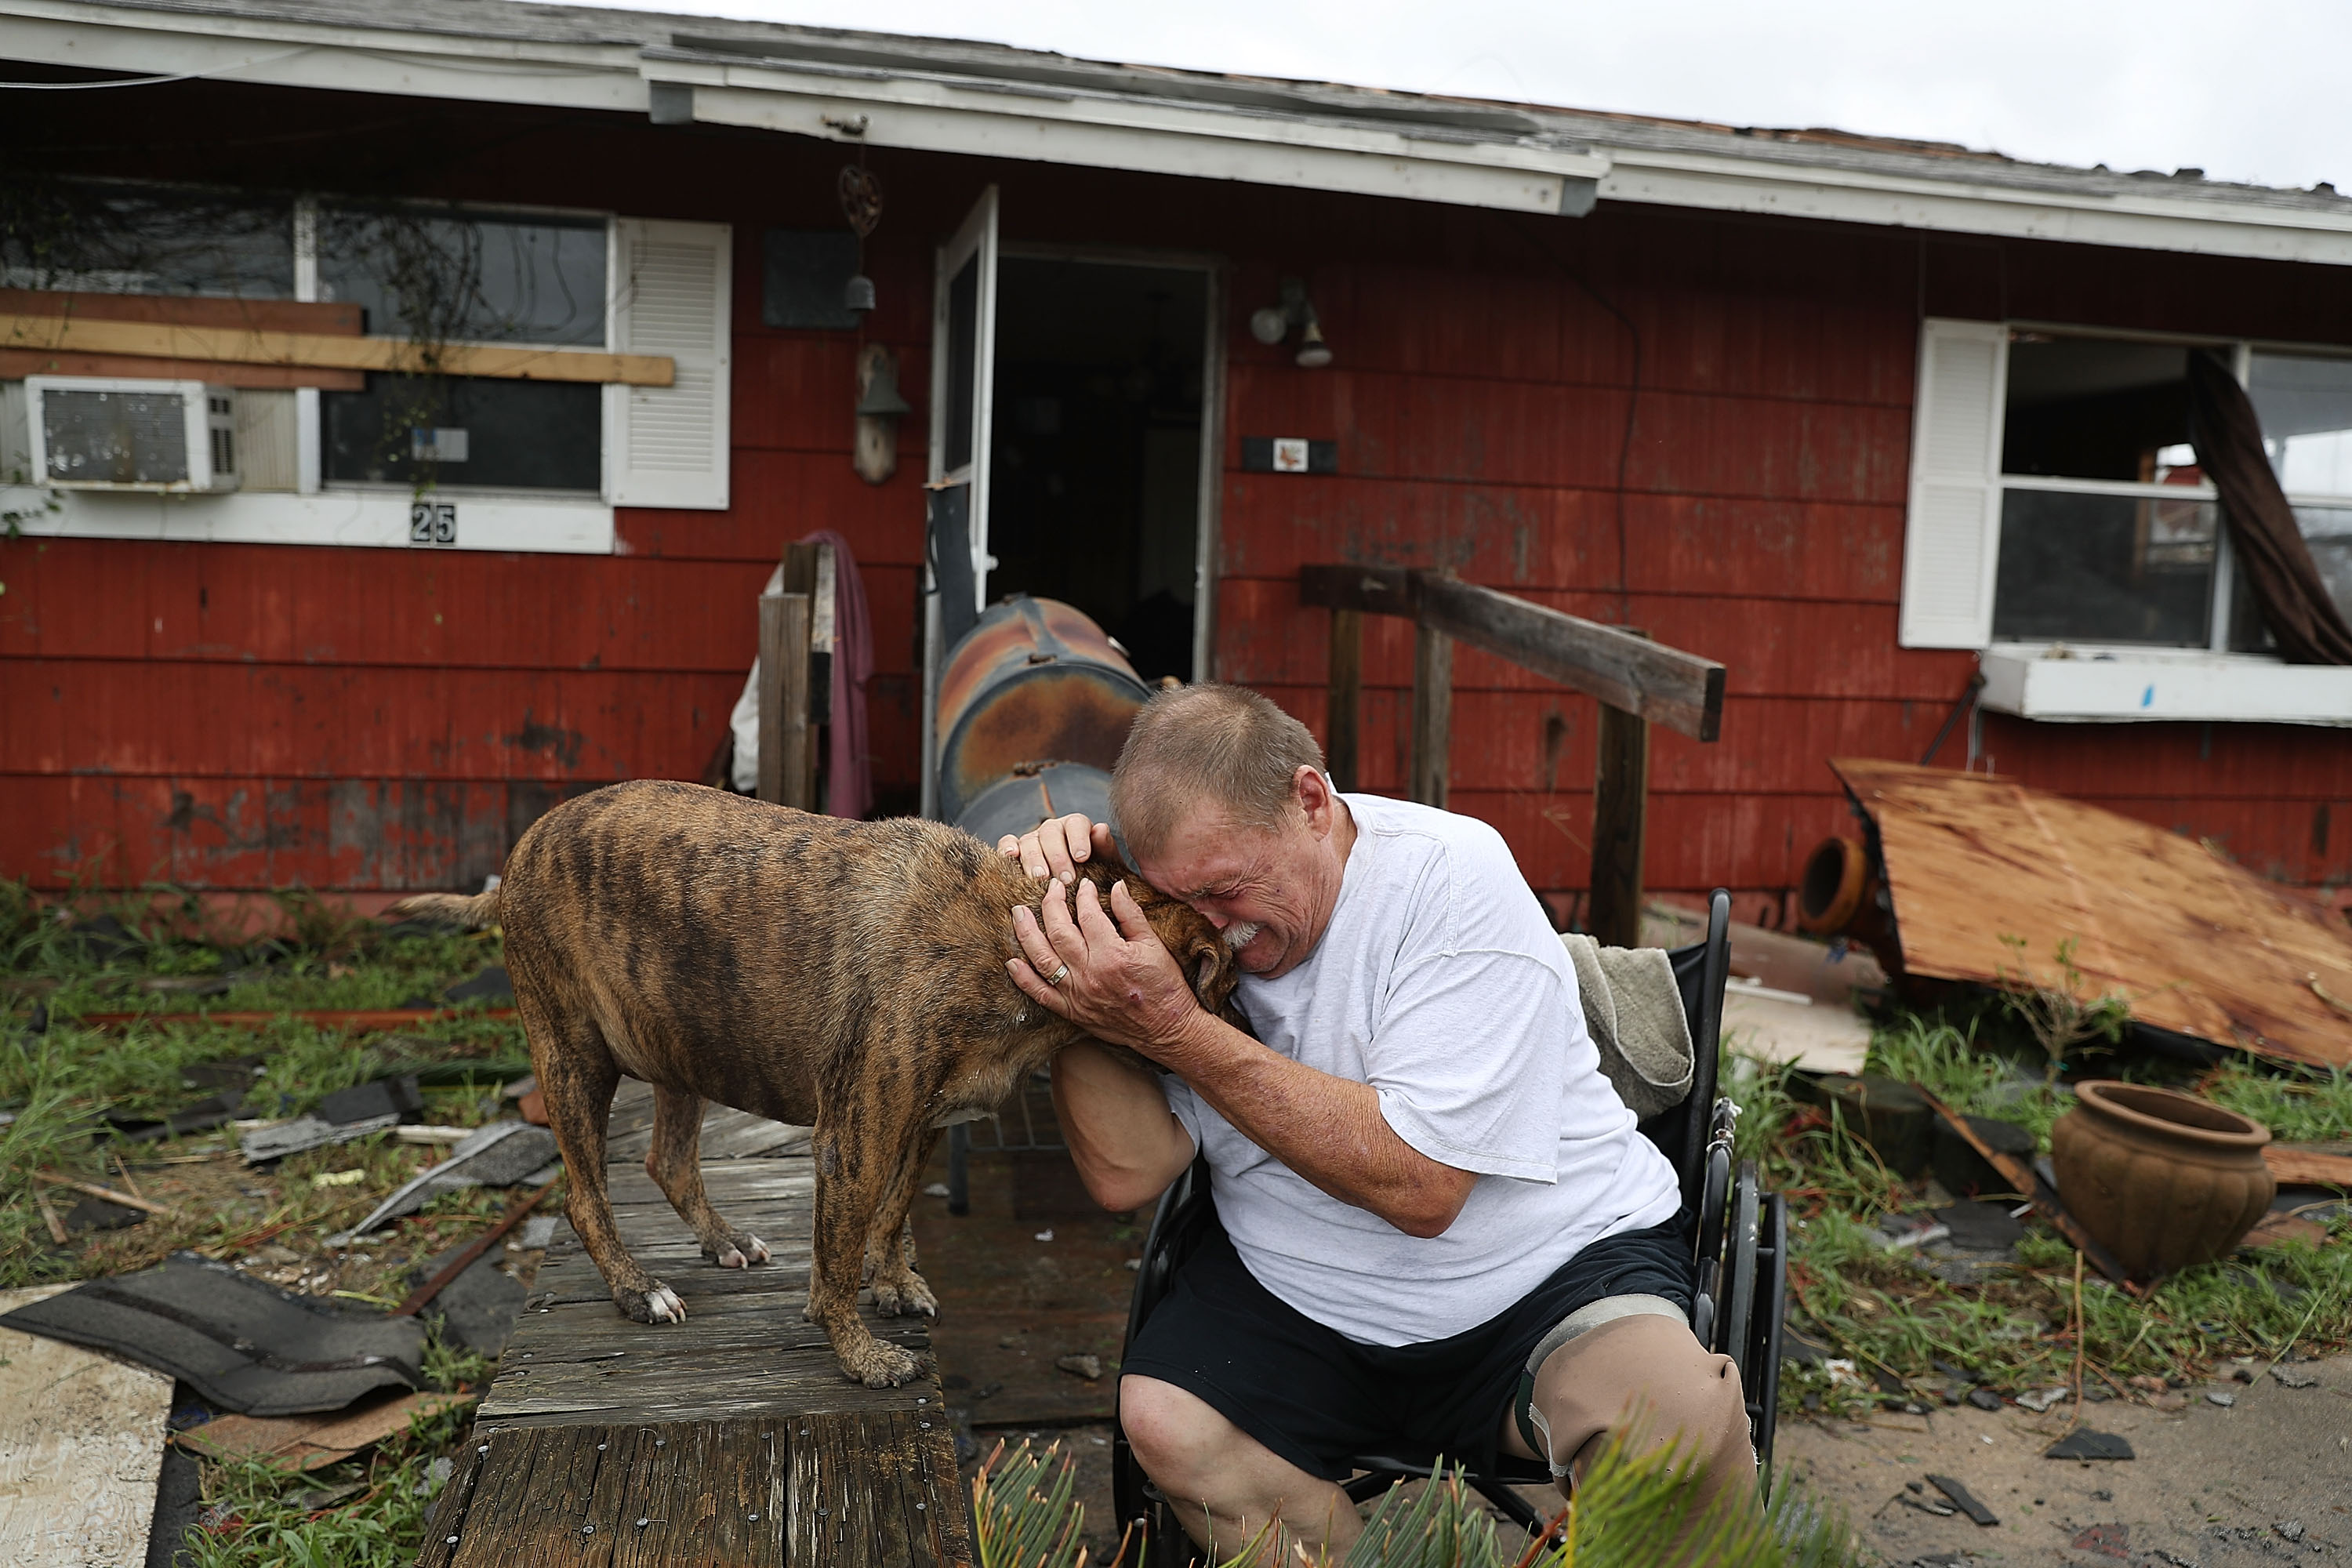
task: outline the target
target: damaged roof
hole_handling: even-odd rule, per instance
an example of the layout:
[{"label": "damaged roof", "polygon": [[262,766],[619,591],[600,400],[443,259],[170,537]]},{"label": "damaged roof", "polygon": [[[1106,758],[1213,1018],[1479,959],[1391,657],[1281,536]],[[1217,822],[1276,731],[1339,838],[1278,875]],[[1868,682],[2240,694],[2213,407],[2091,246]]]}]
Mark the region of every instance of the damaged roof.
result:
[{"label": "damaged roof", "polygon": [[[2037,163],[1948,143],[1806,129],[1753,128],[1102,61],[985,42],[502,0],[0,0],[9,58],[100,69],[619,110],[866,142],[1576,215],[1604,199],[2165,249],[2352,264],[2352,201],[2327,185],[2291,190],[2204,179],[2200,170],[2124,172]],[[322,51],[345,57],[320,70]]]}]

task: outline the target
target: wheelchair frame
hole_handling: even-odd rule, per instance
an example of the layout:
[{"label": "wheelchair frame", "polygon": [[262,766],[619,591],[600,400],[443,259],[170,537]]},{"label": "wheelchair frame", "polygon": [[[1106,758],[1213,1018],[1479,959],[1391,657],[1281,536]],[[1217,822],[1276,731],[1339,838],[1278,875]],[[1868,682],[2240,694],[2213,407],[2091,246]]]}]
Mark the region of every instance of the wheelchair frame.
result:
[{"label": "wheelchair frame", "polygon": [[[1759,1486],[1769,1486],[1777,1414],[1787,1282],[1788,1223],[1785,1198],[1763,1191],[1753,1164],[1735,1164],[1732,1138],[1738,1108],[1716,1093],[1723,1004],[1728,973],[1729,894],[1717,889],[1711,897],[1706,938],[1669,953],[1694,1042],[1694,1081],[1686,1099],[1641,1125],[1678,1172],[1684,1202],[1696,1217],[1693,1245],[1699,1272],[1691,1323],[1702,1344],[1733,1358],[1739,1370],[1748,1424],[1759,1461]],[[1122,1353],[1168,1292],[1177,1271],[1217,1221],[1204,1163],[1197,1159],[1161,1196],[1152,1219],[1130,1304]],[[1170,1506],[1141,1469],[1115,1415],[1112,1452],[1114,1501],[1122,1526],[1139,1521],[1152,1561],[1195,1562],[1198,1555]],[[1509,1518],[1531,1531],[1541,1530],[1546,1519],[1511,1489],[1552,1480],[1545,1464],[1498,1455],[1492,1471],[1467,1470],[1465,1479]],[[1361,1502],[1403,1479],[1429,1476],[1437,1456],[1417,1450],[1358,1455],[1357,1475],[1342,1485],[1351,1500]]]}]

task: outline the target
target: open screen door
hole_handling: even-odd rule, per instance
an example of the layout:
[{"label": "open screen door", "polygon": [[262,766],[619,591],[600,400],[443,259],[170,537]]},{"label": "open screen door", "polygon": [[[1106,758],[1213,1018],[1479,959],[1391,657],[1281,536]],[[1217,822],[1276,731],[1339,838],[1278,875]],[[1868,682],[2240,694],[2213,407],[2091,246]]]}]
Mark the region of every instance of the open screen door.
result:
[{"label": "open screen door", "polygon": [[938,682],[944,656],[973,624],[986,600],[988,574],[994,562],[987,548],[988,492],[998,271],[999,200],[995,185],[985,190],[955,236],[938,253],[932,343],[922,726],[922,811],[927,817],[937,812],[936,714]]}]

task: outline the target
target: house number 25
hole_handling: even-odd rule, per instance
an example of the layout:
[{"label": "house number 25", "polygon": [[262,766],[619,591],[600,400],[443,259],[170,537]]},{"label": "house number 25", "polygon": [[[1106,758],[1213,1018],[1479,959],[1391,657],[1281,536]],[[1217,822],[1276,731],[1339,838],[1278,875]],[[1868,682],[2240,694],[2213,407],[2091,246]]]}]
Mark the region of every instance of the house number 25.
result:
[{"label": "house number 25", "polygon": [[412,502],[408,539],[412,544],[455,545],[457,538],[457,509],[454,503]]}]

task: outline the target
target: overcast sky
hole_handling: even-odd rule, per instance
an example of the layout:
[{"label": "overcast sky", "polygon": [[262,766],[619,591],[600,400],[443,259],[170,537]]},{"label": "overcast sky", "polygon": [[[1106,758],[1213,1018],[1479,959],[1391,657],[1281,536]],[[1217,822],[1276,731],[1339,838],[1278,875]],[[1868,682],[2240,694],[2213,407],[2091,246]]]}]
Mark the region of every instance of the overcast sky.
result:
[{"label": "overcast sky", "polygon": [[2030,159],[2123,169],[2202,167],[2210,176],[2296,187],[2328,180],[2352,190],[2352,0],[1187,0],[1152,5],[1033,0],[625,0],[628,7],[994,41],[1104,59],[1345,82],[1760,126],[1816,126],[1964,143]]}]

